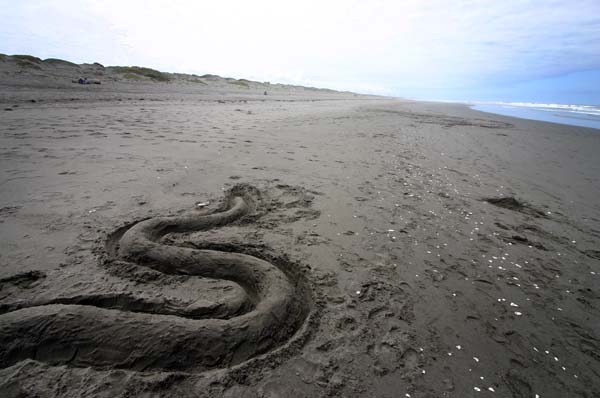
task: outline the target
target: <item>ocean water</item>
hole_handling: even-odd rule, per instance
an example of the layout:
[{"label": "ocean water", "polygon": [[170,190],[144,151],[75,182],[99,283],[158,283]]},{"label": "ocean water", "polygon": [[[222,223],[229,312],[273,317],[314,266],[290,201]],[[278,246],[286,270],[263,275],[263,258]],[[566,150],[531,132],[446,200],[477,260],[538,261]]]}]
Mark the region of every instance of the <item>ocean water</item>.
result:
[{"label": "ocean water", "polygon": [[471,109],[492,113],[508,116],[571,125],[600,129],[600,106],[584,105],[551,104],[531,103],[507,103],[499,102],[497,103],[480,103],[470,104]]}]

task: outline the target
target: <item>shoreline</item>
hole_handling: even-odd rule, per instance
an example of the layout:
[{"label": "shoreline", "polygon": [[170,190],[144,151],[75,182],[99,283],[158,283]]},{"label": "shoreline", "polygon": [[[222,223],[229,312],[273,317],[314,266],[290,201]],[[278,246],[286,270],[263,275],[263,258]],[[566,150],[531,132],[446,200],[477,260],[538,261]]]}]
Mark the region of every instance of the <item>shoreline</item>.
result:
[{"label": "shoreline", "polygon": [[494,104],[487,105],[483,104],[470,105],[471,109],[496,115],[508,116],[522,119],[533,120],[570,126],[582,127],[600,130],[600,116],[596,116],[587,114],[576,114],[559,110],[543,110],[534,108],[532,109],[510,105]]}]

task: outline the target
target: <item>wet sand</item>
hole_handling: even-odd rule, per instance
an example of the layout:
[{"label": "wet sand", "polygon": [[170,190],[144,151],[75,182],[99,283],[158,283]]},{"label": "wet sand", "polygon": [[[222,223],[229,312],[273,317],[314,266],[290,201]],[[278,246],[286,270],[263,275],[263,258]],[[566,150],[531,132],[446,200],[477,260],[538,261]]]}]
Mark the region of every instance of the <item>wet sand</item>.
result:
[{"label": "wet sand", "polygon": [[[210,213],[222,210],[227,192],[242,185],[256,190],[259,204],[250,216],[208,231],[170,233],[163,244],[244,253],[269,262],[280,268],[301,291],[296,298],[311,311],[286,338],[248,360],[228,362],[220,357],[200,367],[184,357],[170,366],[132,366],[118,360],[86,363],[82,351],[61,346],[62,330],[54,331],[59,343],[40,344],[46,320],[25,325],[33,337],[22,346],[0,348],[0,395],[9,397],[114,396],[339,397],[593,397],[600,394],[600,134],[594,130],[511,118],[474,111],[462,106],[286,88],[242,88],[223,85],[118,81],[92,86],[31,82],[9,75],[1,79],[0,143],[0,332],[0,337],[11,343],[6,325],[33,308],[44,316],[61,301],[67,318],[74,307],[92,307],[84,322],[97,322],[107,314],[126,321],[142,314],[183,326],[179,314],[164,315],[156,308],[203,308],[240,299],[245,294],[236,283],[179,274],[165,274],[142,264],[106,260],[110,236],[119,228],[151,217]],[[115,339],[124,345],[135,343],[116,326]]]}]

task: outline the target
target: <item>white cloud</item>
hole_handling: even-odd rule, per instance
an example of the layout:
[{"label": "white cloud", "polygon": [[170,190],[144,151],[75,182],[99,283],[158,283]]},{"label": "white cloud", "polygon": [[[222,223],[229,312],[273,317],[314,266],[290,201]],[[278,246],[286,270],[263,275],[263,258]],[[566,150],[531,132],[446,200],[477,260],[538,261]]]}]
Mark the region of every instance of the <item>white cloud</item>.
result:
[{"label": "white cloud", "polygon": [[510,83],[600,67],[600,4],[597,0],[577,1],[417,1],[278,1],[274,0],[236,1],[145,1],[39,0],[1,6],[0,18],[7,23],[0,27],[0,51],[12,53],[30,52],[43,57],[62,57],[80,61],[98,61],[108,64],[140,64],[170,71],[212,73],[265,80],[294,82],[389,93],[447,90],[485,85]]}]

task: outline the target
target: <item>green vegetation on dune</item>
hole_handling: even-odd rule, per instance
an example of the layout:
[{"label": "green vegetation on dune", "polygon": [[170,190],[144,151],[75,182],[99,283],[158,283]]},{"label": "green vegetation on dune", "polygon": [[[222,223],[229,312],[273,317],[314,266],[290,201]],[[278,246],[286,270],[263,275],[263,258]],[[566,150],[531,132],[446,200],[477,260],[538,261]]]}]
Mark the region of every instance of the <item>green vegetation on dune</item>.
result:
[{"label": "green vegetation on dune", "polygon": [[136,80],[142,80],[143,78],[144,77],[140,75],[135,73],[127,73],[123,74],[123,77],[127,79]]},{"label": "green vegetation on dune", "polygon": [[336,90],[324,88],[312,87],[303,87],[304,90],[308,91],[319,92],[334,93],[338,92]]},{"label": "green vegetation on dune", "polygon": [[33,63],[39,63],[43,61],[39,58],[34,56],[28,55],[13,55],[12,58],[16,59],[14,60],[18,60],[27,61]]},{"label": "green vegetation on dune", "polygon": [[248,81],[240,80],[229,80],[228,83],[236,85],[247,88],[250,88]]},{"label": "green vegetation on dune", "polygon": [[41,69],[39,64],[43,61],[41,59],[30,55],[13,55],[12,58],[19,67],[26,68]]},{"label": "green vegetation on dune", "polygon": [[80,66],[72,62],[60,59],[52,58],[48,58],[41,61],[45,64],[49,64],[58,65],[68,66],[78,68]]},{"label": "green vegetation on dune", "polygon": [[170,81],[170,77],[165,73],[149,68],[133,66],[126,67],[122,66],[112,66],[108,68],[117,73],[124,74],[126,78],[135,78],[130,75],[136,75],[140,77],[147,77],[154,80],[164,82]]},{"label": "green vegetation on dune", "polygon": [[200,78],[210,80],[217,80],[221,79],[221,77],[217,75],[211,74],[206,74],[201,76],[200,77]]}]

